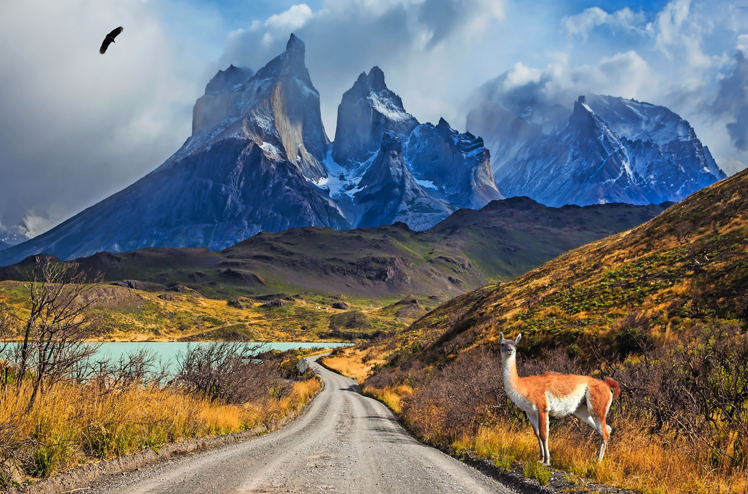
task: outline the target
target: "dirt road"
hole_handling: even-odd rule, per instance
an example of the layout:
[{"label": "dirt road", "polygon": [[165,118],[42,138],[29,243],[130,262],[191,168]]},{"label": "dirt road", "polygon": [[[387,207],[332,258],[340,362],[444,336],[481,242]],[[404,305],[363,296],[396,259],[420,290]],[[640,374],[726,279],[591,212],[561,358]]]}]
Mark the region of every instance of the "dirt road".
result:
[{"label": "dirt road", "polygon": [[140,471],[113,479],[86,492],[112,493],[225,493],[237,492],[258,493],[408,493],[508,493],[512,491],[477,471],[432,448],[422,445],[407,434],[384,405],[362,395],[355,381],[324,369],[313,363],[324,381],[326,387],[312,403],[304,415],[277,431],[248,441],[158,464]]}]

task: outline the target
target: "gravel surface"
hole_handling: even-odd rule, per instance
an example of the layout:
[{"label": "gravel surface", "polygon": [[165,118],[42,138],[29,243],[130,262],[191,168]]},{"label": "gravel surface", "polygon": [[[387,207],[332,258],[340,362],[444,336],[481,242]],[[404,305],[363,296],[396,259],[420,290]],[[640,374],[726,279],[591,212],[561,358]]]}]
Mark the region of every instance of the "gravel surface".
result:
[{"label": "gravel surface", "polygon": [[160,463],[135,472],[107,479],[85,492],[110,493],[218,493],[231,492],[276,493],[408,493],[509,493],[514,492],[491,478],[437,450],[417,442],[398,424],[394,415],[383,404],[362,395],[356,382],[312,363],[326,385],[303,415],[281,429],[266,435],[240,443]]}]

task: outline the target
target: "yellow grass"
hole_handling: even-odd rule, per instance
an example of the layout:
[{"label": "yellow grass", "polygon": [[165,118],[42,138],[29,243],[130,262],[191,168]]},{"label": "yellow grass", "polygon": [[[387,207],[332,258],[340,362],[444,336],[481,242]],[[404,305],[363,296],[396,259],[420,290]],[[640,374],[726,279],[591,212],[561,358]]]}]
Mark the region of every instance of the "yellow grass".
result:
[{"label": "yellow grass", "polygon": [[[590,429],[586,441],[580,442],[578,434],[571,434],[570,430],[575,425],[563,425],[551,431],[550,438],[551,459],[553,467],[593,481],[646,493],[681,493],[688,492],[711,493],[748,493],[748,480],[744,472],[735,472],[729,477],[709,475],[693,458],[688,449],[681,446],[680,441],[665,442],[646,433],[646,424],[617,424],[611,439],[605,459],[601,464],[594,460],[599,439]],[[461,437],[452,444],[455,451],[470,450],[480,457],[494,460],[498,463],[509,461],[532,462],[539,460],[538,443],[528,423],[514,427],[501,425],[489,428],[483,427],[475,435]]]},{"label": "yellow grass", "polygon": [[105,459],[134,452],[140,449],[189,438],[213,436],[243,431],[262,425],[268,426],[284,416],[303,407],[322,386],[316,378],[308,381],[296,383],[290,396],[280,400],[268,397],[260,403],[251,403],[241,406],[212,402],[175,390],[134,387],[130,389],[106,391],[93,384],[87,385],[60,384],[42,395],[30,413],[23,413],[31,390],[25,384],[20,395],[16,396],[12,387],[0,388],[0,424],[11,422],[16,441],[31,438],[36,442],[33,451],[34,476],[46,477],[94,459]]},{"label": "yellow grass", "polygon": [[359,382],[363,382],[368,377],[372,374],[375,365],[384,363],[385,359],[374,354],[371,350],[367,351],[353,347],[339,350],[330,355],[320,359],[323,364],[337,372],[347,377],[355,379]]},{"label": "yellow grass", "polygon": [[373,397],[383,402],[398,415],[402,414],[401,405],[402,398],[411,394],[412,394],[413,390],[410,386],[402,384],[394,387],[390,387],[382,389],[371,387],[364,387],[364,393]]}]

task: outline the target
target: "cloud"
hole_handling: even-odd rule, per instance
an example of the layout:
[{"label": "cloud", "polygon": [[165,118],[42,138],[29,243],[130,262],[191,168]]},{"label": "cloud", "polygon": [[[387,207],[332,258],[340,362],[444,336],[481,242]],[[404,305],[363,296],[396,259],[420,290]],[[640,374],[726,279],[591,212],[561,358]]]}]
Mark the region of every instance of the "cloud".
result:
[{"label": "cloud", "polygon": [[[96,0],[70,0],[63,2],[25,1],[0,4],[0,127],[0,220],[7,225],[22,225],[32,235],[107,196],[149,172],[179,147],[190,132],[191,105],[199,91],[201,67],[197,67],[180,48],[174,32],[166,28],[148,7],[139,1],[103,2]],[[126,28],[104,56],[97,50],[105,34],[118,25]]]},{"label": "cloud", "polygon": [[532,107],[551,112],[557,116],[558,106],[570,109],[579,95],[588,94],[609,94],[631,98],[642,98],[657,86],[657,77],[653,75],[646,61],[635,50],[601,58],[597,63],[572,66],[563,57],[541,69],[529,67],[519,62],[510,70],[484,85],[479,91],[478,99],[472,103],[477,106],[488,100],[498,104],[518,116]]},{"label": "cloud", "polygon": [[283,13],[270,16],[264,24],[268,28],[276,30],[293,30],[302,27],[313,15],[310,7],[305,4],[301,4],[290,7],[290,9]]},{"label": "cloud", "polygon": [[736,148],[742,151],[748,151],[748,54],[746,45],[748,41],[748,35],[741,35],[738,39],[738,44],[734,59],[734,67],[731,73],[720,81],[714,100],[709,108],[715,117],[726,122],[725,126],[732,141]]},{"label": "cloud", "polygon": [[[376,2],[369,0],[328,0],[323,7],[314,11],[302,3],[264,21],[256,21],[248,28],[236,30],[228,36],[220,61],[220,66],[241,65],[257,70],[284,50],[289,35],[292,31],[306,43],[306,60],[313,82],[320,92],[324,124],[330,137],[334,136],[336,110],[343,93],[350,88],[360,73],[377,65],[384,69],[389,87],[403,96],[406,108],[420,119],[438,119],[440,110],[456,114],[453,107],[444,101],[451,98],[443,93],[454,88],[453,79],[467,77],[465,73],[453,73],[452,67],[463,61],[471,46],[480,42],[480,38],[504,18],[504,2],[492,0],[409,0]],[[287,19],[294,19],[298,27],[289,30]]]},{"label": "cloud", "polygon": [[617,11],[611,14],[598,7],[591,7],[578,14],[564,17],[561,22],[566,31],[569,36],[579,35],[586,40],[590,32],[598,26],[607,25],[614,28],[619,27],[629,31],[641,30],[645,17],[642,12],[636,13],[627,7]]},{"label": "cloud", "polygon": [[428,47],[432,48],[445,40],[457,32],[461,31],[467,34],[479,34],[489,27],[491,20],[503,21],[505,17],[505,7],[503,1],[485,0],[425,0],[418,10],[418,21],[428,30]]},{"label": "cloud", "polygon": [[653,28],[656,32],[656,47],[668,54],[667,46],[676,43],[681,37],[681,28],[688,17],[690,12],[691,0],[672,0],[657,16]]}]

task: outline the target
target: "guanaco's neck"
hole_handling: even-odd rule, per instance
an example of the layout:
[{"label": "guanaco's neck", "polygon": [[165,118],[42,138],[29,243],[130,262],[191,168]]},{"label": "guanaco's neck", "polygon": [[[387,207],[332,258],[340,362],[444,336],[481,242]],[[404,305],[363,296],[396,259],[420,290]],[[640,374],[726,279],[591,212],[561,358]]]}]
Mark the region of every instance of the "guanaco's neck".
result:
[{"label": "guanaco's neck", "polygon": [[509,356],[502,355],[503,370],[503,374],[505,389],[516,389],[518,382],[519,378],[516,367],[516,353]]}]

